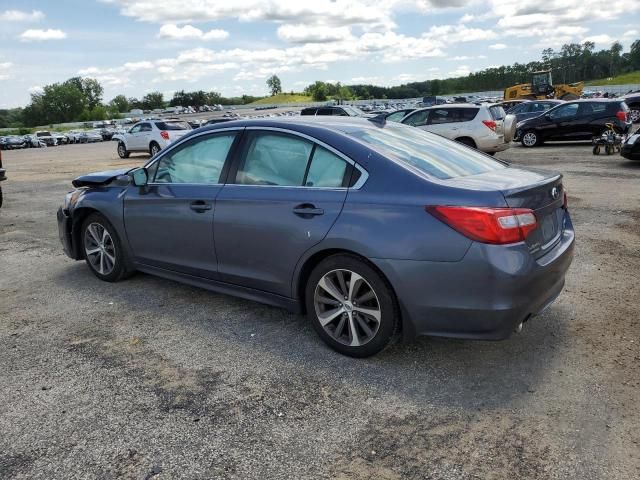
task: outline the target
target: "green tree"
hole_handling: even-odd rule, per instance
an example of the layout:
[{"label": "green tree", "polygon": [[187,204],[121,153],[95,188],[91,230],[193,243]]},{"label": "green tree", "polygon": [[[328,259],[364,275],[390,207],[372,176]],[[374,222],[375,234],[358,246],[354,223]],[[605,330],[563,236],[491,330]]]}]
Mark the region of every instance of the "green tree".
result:
[{"label": "green tree", "polygon": [[157,91],[155,92],[151,92],[145,95],[142,100],[142,107],[145,109],[151,110],[160,108],[164,108],[164,101],[163,94]]},{"label": "green tree", "polygon": [[130,108],[129,104],[129,100],[123,95],[118,95],[109,102],[110,110],[117,113],[128,112]]},{"label": "green tree", "polygon": [[274,96],[282,92],[282,88],[280,79],[276,75],[272,75],[272,76],[268,78],[266,82],[268,86],[272,96]]}]

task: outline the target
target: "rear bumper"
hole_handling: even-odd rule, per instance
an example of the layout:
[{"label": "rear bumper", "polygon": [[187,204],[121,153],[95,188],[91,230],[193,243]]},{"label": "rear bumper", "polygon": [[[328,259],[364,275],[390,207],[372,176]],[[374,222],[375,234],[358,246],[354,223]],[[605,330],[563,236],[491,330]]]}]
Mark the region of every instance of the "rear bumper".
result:
[{"label": "rear bumper", "polygon": [[631,145],[627,144],[623,144],[621,150],[621,156],[628,159],[633,160],[640,160],[640,141],[636,141],[636,143]]},{"label": "rear bumper", "polygon": [[517,325],[542,311],[556,299],[563,289],[566,273],[572,261],[575,235],[567,213],[567,222],[558,244],[542,257],[535,260],[524,243],[507,246],[498,246],[474,243],[461,262],[434,262],[373,259],[374,263],[386,274],[395,288],[403,313],[403,328],[411,333],[405,336],[425,335],[477,339],[497,340],[508,337]]},{"label": "rear bumper", "polygon": [[489,135],[475,139],[478,150],[485,152],[498,152],[503,151],[510,148],[510,144],[504,141],[504,136],[493,134],[494,135]]}]

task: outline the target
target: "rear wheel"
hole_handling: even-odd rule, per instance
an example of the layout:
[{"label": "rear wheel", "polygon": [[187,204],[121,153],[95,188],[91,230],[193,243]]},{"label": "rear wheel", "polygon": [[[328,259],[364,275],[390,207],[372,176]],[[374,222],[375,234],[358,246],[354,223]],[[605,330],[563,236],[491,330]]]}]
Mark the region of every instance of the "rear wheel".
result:
[{"label": "rear wheel", "polygon": [[457,138],[456,141],[472,148],[477,148],[476,144],[474,140],[468,137],[460,137],[462,138]]},{"label": "rear wheel", "polygon": [[151,142],[150,147],[150,154],[152,157],[156,155],[160,150],[160,146],[155,142]]},{"label": "rear wheel", "polygon": [[125,144],[123,142],[119,142],[118,144],[117,151],[120,158],[129,158],[130,154],[131,153],[127,151]]},{"label": "rear wheel", "polygon": [[366,357],[376,354],[388,346],[396,335],[399,328],[399,311],[394,293],[384,278],[368,264],[356,256],[342,254],[329,257],[321,262],[312,272],[306,285],[305,300],[308,316],[318,334],[327,344],[340,353],[355,357]]},{"label": "rear wheel", "polygon": [[90,269],[99,279],[110,282],[114,282],[126,277],[133,272],[127,271],[122,245],[114,227],[110,223],[104,216],[98,213],[93,213],[86,218],[82,226],[81,235],[84,255],[86,262]]},{"label": "rear wheel", "polygon": [[537,146],[541,143],[539,135],[535,131],[531,130],[526,132],[522,135],[521,142],[524,147],[531,148]]},{"label": "rear wheel", "polygon": [[598,145],[597,145],[593,147],[593,154],[595,155],[599,155],[601,150],[600,146]]},{"label": "rear wheel", "polygon": [[630,112],[629,116],[632,122],[635,123],[640,123],[640,105],[634,105],[630,107]]}]

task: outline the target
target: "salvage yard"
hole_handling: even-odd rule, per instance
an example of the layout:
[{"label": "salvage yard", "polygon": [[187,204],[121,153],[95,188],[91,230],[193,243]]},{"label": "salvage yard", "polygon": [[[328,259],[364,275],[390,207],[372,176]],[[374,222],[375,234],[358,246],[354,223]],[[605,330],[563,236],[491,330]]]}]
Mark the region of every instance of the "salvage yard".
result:
[{"label": "salvage yard", "polygon": [[142,165],[149,156],[136,154],[125,160],[118,158],[115,142],[2,152],[9,181],[3,182],[4,204],[0,212],[0,454],[0,478],[41,479],[64,478],[309,479],[328,478],[351,479],[635,479],[640,478],[640,163],[614,156],[592,156],[590,144],[549,145],[531,150],[516,146],[496,156],[515,164],[563,171],[577,238],[575,258],[563,294],[546,312],[526,324],[522,332],[503,342],[478,342],[425,338],[394,346],[364,361],[342,356],[324,345],[302,315],[140,274],[124,282],[107,284],[94,277],[83,262],[68,260],[59,244],[55,213],[74,177],[87,172]]}]

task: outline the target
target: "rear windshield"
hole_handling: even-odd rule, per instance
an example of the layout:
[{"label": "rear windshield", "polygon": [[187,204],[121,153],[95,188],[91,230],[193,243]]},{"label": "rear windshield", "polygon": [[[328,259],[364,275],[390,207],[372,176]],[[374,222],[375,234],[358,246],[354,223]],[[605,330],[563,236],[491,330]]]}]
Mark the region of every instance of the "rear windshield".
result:
[{"label": "rear windshield", "polygon": [[505,118],[506,114],[502,106],[496,105],[498,106],[490,106],[489,110],[493,119],[496,120],[502,120]]},{"label": "rear windshield", "polygon": [[354,137],[381,154],[411,166],[430,176],[440,179],[447,179],[464,176],[480,174],[505,168],[506,165],[483,154],[458,143],[416,128],[398,125],[393,127],[388,126],[383,129],[366,129],[349,133]]},{"label": "rear windshield", "polygon": [[191,128],[189,124],[185,122],[173,122],[175,121],[170,122],[154,122],[158,129],[163,130],[169,131],[174,130],[190,130]]}]

